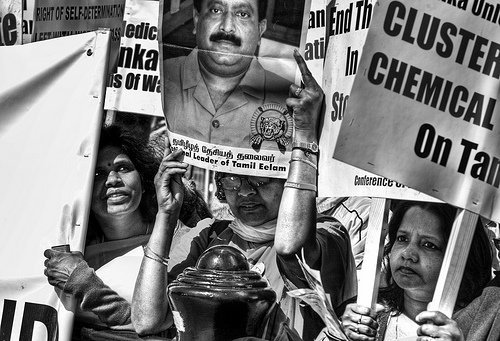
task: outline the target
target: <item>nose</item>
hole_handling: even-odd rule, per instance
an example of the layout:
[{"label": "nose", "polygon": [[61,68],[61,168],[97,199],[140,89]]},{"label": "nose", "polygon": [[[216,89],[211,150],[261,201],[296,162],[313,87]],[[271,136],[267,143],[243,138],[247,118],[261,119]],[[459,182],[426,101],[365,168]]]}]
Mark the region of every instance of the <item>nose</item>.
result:
[{"label": "nose", "polygon": [[412,244],[408,244],[401,254],[403,259],[408,260],[414,263],[418,262],[419,258],[418,251],[414,245]]},{"label": "nose", "polygon": [[234,32],[234,19],[233,14],[228,11],[223,14],[221,23],[220,30],[223,31],[227,33]]},{"label": "nose", "polygon": [[256,194],[256,189],[252,186],[250,184],[248,180],[249,179],[243,178],[242,181],[240,188],[238,192],[238,195],[243,196],[247,196],[251,195]]},{"label": "nose", "polygon": [[107,179],[106,180],[106,187],[112,187],[117,185],[117,184],[122,182],[122,180],[117,172],[113,171],[111,171],[108,175]]}]

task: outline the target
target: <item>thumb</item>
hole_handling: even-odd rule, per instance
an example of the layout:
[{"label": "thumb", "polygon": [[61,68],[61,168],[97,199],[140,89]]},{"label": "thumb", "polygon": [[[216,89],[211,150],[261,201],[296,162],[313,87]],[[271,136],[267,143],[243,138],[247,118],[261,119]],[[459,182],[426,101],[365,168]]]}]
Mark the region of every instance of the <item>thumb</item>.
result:
[{"label": "thumb", "polygon": [[171,152],[170,145],[171,147],[170,141],[168,135],[165,135],[165,143],[164,156],[166,156],[170,154]]},{"label": "thumb", "polygon": [[385,307],[382,305],[378,303],[376,303],[375,307],[375,311],[377,314],[385,310]]}]

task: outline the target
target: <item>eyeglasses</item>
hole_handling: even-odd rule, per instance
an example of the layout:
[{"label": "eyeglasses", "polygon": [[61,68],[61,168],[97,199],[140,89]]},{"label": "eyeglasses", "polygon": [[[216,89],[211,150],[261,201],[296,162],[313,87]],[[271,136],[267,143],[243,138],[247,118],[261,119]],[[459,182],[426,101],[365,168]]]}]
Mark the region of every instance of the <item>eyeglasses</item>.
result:
[{"label": "eyeglasses", "polygon": [[259,187],[267,184],[271,182],[271,178],[261,177],[252,177],[233,175],[229,175],[231,176],[226,176],[220,179],[220,182],[224,190],[235,191],[239,190],[241,187],[243,179],[246,179],[248,183],[251,187],[255,189]]}]

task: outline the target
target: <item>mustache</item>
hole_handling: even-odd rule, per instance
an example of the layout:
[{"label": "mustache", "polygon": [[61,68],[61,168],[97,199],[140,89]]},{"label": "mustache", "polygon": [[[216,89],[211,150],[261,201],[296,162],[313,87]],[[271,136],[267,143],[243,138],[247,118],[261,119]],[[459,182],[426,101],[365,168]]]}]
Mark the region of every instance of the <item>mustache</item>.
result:
[{"label": "mustache", "polygon": [[229,41],[236,45],[237,46],[241,46],[241,38],[237,37],[235,34],[223,32],[224,31],[218,31],[220,32],[213,33],[209,38],[210,41],[215,42],[222,40]]}]

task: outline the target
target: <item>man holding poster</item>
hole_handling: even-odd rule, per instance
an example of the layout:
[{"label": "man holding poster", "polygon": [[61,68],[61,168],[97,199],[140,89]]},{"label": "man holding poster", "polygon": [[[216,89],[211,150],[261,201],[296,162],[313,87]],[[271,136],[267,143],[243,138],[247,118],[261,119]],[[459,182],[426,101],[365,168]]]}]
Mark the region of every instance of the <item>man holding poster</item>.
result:
[{"label": "man holding poster", "polygon": [[197,47],[187,56],[165,60],[163,67],[164,79],[164,107],[169,130],[177,134],[184,135],[203,142],[258,150],[269,147],[281,150],[290,149],[292,126],[292,119],[285,106],[285,100],[288,96],[288,88],[291,82],[269,71],[265,70],[255,56],[267,24],[266,18],[267,0],[198,0],[194,2],[193,16]]}]

